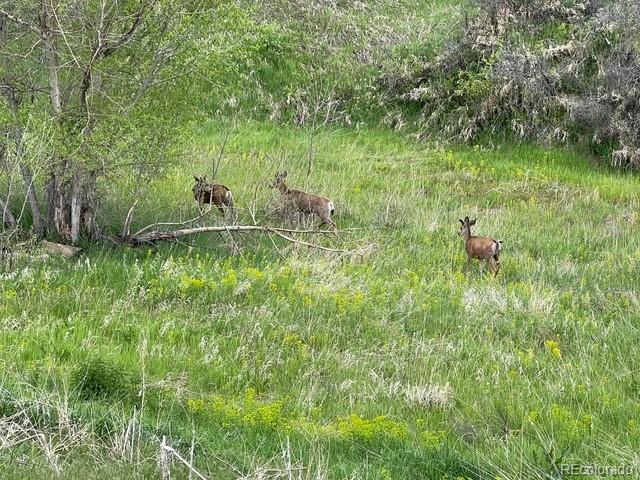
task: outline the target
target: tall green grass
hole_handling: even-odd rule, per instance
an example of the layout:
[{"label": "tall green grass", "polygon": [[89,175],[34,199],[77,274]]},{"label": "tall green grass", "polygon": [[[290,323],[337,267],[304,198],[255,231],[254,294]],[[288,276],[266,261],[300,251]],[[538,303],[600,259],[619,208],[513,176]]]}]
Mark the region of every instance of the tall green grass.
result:
[{"label": "tall green grass", "polygon": [[[193,446],[193,465],[210,478],[288,474],[309,478],[557,478],[559,464],[637,464],[640,435],[638,428],[638,279],[640,260],[638,177],[598,168],[578,154],[533,146],[445,148],[417,143],[382,129],[314,130],[245,122],[230,132],[216,179],[233,190],[241,222],[293,226],[314,221],[285,214],[278,192],[267,187],[277,170],[288,169],[290,184],[332,198],[341,235],[304,238],[323,245],[361,251],[356,255],[332,254],[290,244],[277,237],[205,235],[177,243],[130,249],[90,246],[81,258],[72,261],[30,254],[3,274],[0,289],[0,360],[3,372],[0,407],[6,416],[22,412],[55,445],[60,472],[65,477],[154,476],[158,447],[163,437],[187,459]],[[227,131],[212,124],[205,126],[194,141],[193,152],[164,178],[150,182],[137,208],[132,231],[156,220],[184,220],[198,215],[191,192],[192,174],[210,173]],[[502,269],[495,280],[475,266],[466,277],[461,272],[465,258],[457,220],[467,215],[479,218],[474,233],[504,240]],[[36,440],[0,451],[0,470],[15,478],[51,471],[52,460]],[[128,181],[114,182],[114,198],[105,200],[115,231],[126,212],[117,208],[127,199]],[[59,420],[65,416],[87,433],[73,444]],[[134,435],[129,451],[116,448],[132,424]],[[185,466],[175,462],[170,468],[178,478],[188,476]],[[214,213],[201,223],[222,223]]]}]

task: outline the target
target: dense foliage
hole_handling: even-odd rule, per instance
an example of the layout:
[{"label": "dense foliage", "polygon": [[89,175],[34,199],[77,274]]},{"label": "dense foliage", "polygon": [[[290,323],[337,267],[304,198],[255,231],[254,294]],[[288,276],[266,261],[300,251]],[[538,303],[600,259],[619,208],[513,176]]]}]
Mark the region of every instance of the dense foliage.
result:
[{"label": "dense foliage", "polygon": [[468,141],[487,133],[501,137],[510,132],[521,138],[582,144],[608,157],[614,166],[640,169],[640,3],[631,0],[613,2],[542,0],[477,0],[475,10],[461,21],[455,34],[438,55],[426,61],[418,71],[396,78],[387,79],[389,96],[403,103],[420,105],[421,112],[420,125],[424,136]]}]

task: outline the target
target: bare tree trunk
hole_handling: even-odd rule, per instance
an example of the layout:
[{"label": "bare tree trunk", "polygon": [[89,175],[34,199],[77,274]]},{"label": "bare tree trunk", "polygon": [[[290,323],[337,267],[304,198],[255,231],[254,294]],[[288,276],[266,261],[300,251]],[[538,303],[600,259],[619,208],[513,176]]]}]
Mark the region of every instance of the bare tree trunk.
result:
[{"label": "bare tree trunk", "polygon": [[95,214],[98,208],[98,201],[99,197],[96,192],[96,183],[97,171],[92,171],[83,177],[83,202],[81,210],[81,225],[90,240],[96,240],[100,235],[100,230],[96,222]]},{"label": "bare tree trunk", "polygon": [[[6,202],[0,197],[0,210],[2,210],[2,223],[3,227],[11,229],[16,227],[17,223],[14,216],[9,208],[8,201],[8,193]],[[4,166],[4,164],[7,153],[6,143],[0,141],[0,160]]]},{"label": "bare tree trunk", "polygon": [[70,233],[69,222],[67,216],[68,211],[67,204],[67,200],[63,190],[61,182],[58,179],[57,184],[54,213],[54,222],[56,229],[56,231],[63,239],[68,240]]},{"label": "bare tree trunk", "polygon": [[15,218],[9,208],[7,203],[0,198],[0,208],[2,211],[2,220],[4,228],[12,229],[16,227],[17,225]]},{"label": "bare tree trunk", "polygon": [[51,8],[55,9],[54,0],[50,2],[46,0],[42,0],[41,7],[41,22],[40,29],[45,47],[47,68],[48,73],[50,96],[53,113],[57,117],[61,114],[62,108],[59,78],[59,54],[57,48],[55,33],[59,29],[54,25],[50,24],[54,21],[55,17],[50,14],[49,7],[51,3]]},{"label": "bare tree trunk", "polygon": [[38,203],[36,190],[34,186],[33,176],[31,171],[28,166],[21,161],[23,145],[23,131],[21,126],[15,126],[16,158],[19,164],[21,174],[27,193],[27,198],[29,202],[32,213],[34,230],[38,238],[43,238],[45,234],[45,226],[41,216],[40,208]]},{"label": "bare tree trunk", "polygon": [[67,240],[70,238],[70,216],[69,199],[66,194],[66,190],[63,179],[67,168],[67,160],[63,159],[57,172],[55,170],[52,174],[52,179],[48,188],[48,192],[50,196],[47,201],[49,208],[52,208],[53,214],[48,213],[48,218],[51,217],[53,225],[52,231],[58,233],[62,239]]},{"label": "bare tree trunk", "polygon": [[[62,102],[59,77],[59,53],[57,48],[56,33],[59,29],[55,24],[55,15],[51,15],[51,10],[57,7],[56,0],[41,0],[40,24],[39,28],[44,46],[49,87],[49,95],[55,122],[59,122],[62,112]],[[66,201],[62,181],[66,167],[66,161],[54,157],[51,168],[51,179],[47,188],[47,223],[50,232],[56,232],[63,238],[68,238],[69,231],[66,216]]]},{"label": "bare tree trunk", "polygon": [[[15,157],[20,169],[20,172],[25,186],[28,200],[32,214],[33,222],[33,228],[38,238],[43,238],[45,234],[45,226],[42,220],[40,208],[38,203],[37,196],[32,173],[30,169],[23,161],[23,129],[21,125],[16,124],[14,129],[15,151]],[[11,91],[7,97],[10,108],[15,117],[18,115],[19,101],[14,91]]]},{"label": "bare tree trunk", "polygon": [[[32,173],[27,165],[23,163],[23,129],[18,120],[18,114],[21,98],[19,90],[8,77],[3,79],[5,84],[3,92],[13,116],[15,124],[14,129],[15,151],[15,158],[19,165],[20,171],[26,190],[28,199],[32,214],[34,231],[39,238],[43,238],[45,233],[45,226],[42,220]],[[0,45],[6,44],[6,37],[5,20],[4,17],[0,23]],[[6,71],[12,70],[5,56],[3,66]],[[2,211],[7,211],[4,207]]]},{"label": "bare tree trunk", "polygon": [[73,245],[77,245],[79,239],[81,222],[82,198],[82,177],[80,168],[76,168],[72,181],[71,196],[71,241]]},{"label": "bare tree trunk", "polygon": [[46,214],[45,218],[46,230],[49,232],[55,232],[55,207],[57,191],[57,180],[55,174],[52,172],[48,183],[46,187]]},{"label": "bare tree trunk", "polygon": [[36,191],[33,184],[33,177],[29,167],[21,163],[20,168],[21,174],[27,190],[27,196],[32,213],[34,230],[38,238],[43,238],[45,234],[45,225],[42,219],[40,209],[38,204]]},{"label": "bare tree trunk", "polygon": [[54,208],[54,223],[55,231],[64,236],[64,234],[66,231],[67,222],[65,220],[65,201],[62,182],[57,174],[55,177],[55,185]]}]

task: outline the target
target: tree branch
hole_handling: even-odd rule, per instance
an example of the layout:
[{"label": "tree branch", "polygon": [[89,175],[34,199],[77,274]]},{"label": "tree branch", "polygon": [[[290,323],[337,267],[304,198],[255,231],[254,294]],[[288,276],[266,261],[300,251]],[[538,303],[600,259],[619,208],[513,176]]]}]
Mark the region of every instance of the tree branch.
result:
[{"label": "tree branch", "polygon": [[19,25],[27,28],[31,30],[41,36],[42,32],[39,28],[32,24],[23,20],[20,18],[0,8],[0,15]]},{"label": "tree branch", "polygon": [[324,251],[332,252],[337,253],[355,253],[354,251],[339,249],[335,249],[322,246],[303,241],[295,239],[284,234],[278,231],[278,229],[268,229],[273,233],[286,240],[290,242],[299,244]]},{"label": "tree branch", "polygon": [[205,477],[192,466],[192,464],[187,461],[181,456],[179,454],[176,450],[169,446],[166,442],[166,438],[163,436],[162,442],[160,446],[161,449],[172,454],[186,466],[192,472],[201,480],[207,480],[207,478]]},{"label": "tree branch", "polygon": [[137,244],[148,243],[165,240],[173,240],[180,237],[202,233],[243,232],[257,232],[270,234],[274,234],[292,243],[296,243],[320,250],[329,252],[351,254],[357,252],[351,250],[337,249],[326,247],[308,242],[298,240],[283,233],[296,233],[327,234],[336,232],[321,230],[296,230],[262,226],[256,225],[234,225],[230,226],[209,226],[180,229],[168,231],[154,231],[138,234],[122,239],[130,243]]},{"label": "tree branch", "polygon": [[122,232],[122,237],[128,237],[130,234],[130,227],[133,216],[133,211],[139,200],[140,199],[136,199],[133,204],[129,210],[126,218],[124,224]]},{"label": "tree branch", "polygon": [[135,17],[130,28],[115,41],[111,43],[102,41],[103,36],[106,37],[108,33],[101,30],[97,31],[97,43],[93,50],[91,57],[84,70],[82,77],[80,92],[80,103],[87,111],[87,115],[89,115],[89,108],[87,100],[87,96],[91,87],[92,79],[92,70],[95,62],[112,54],[118,49],[126,44],[131,40],[142,23],[143,17],[146,9],[155,3],[155,0],[146,3],[136,12]]},{"label": "tree branch", "polygon": [[102,57],[106,57],[112,54],[119,48],[129,42],[134,35],[141,24],[146,9],[155,3],[155,0],[144,4],[136,14],[133,22],[129,30],[125,33],[116,41],[111,44],[105,44],[104,48],[102,48]]},{"label": "tree branch", "polygon": [[[190,219],[183,222],[160,222],[149,225],[143,228],[134,234],[133,237],[138,237],[143,233],[154,228],[161,226],[180,226],[190,224],[195,222],[201,219],[211,212],[206,210],[196,217]],[[130,213],[131,215],[133,210],[135,206],[135,202],[133,207],[131,208]],[[129,234],[127,232],[127,237]]]},{"label": "tree branch", "polygon": [[2,211],[2,222],[4,227],[11,229],[15,228],[18,225],[7,203],[5,203],[0,197],[0,208]]},{"label": "tree branch", "polygon": [[[336,232],[325,230],[298,230],[268,227],[257,225],[233,225],[229,226],[208,226],[188,228],[166,231],[160,231],[156,230],[146,233],[138,233],[131,236],[132,241],[141,243],[159,240],[165,240],[174,239],[183,236],[192,235],[200,233],[233,232],[245,232],[254,231],[278,234],[284,232],[289,233],[312,234],[332,234]],[[140,231],[146,231],[146,227]]]}]

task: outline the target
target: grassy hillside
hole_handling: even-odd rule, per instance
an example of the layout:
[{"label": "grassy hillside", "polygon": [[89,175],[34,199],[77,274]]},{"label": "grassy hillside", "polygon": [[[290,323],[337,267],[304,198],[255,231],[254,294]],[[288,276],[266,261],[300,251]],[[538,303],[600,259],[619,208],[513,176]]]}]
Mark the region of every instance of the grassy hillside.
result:
[{"label": "grassy hillside", "polygon": [[[183,222],[199,214],[191,190],[194,175],[213,174],[233,191],[240,223],[309,228],[318,220],[296,214],[270,185],[276,171],[287,170],[291,186],[328,196],[335,204],[339,233],[295,237],[339,252],[314,249],[273,236],[253,234],[201,235],[139,248],[89,243],[80,257],[67,260],[45,254],[33,240],[0,257],[0,478],[196,478],[186,461],[207,479],[470,479],[563,478],[560,465],[640,466],[640,361],[635,353],[639,342],[640,296],[639,177],[607,169],[579,153],[522,143],[503,146],[442,147],[443,129],[429,131],[433,144],[416,141],[417,126],[432,113],[428,105],[406,94],[426,75],[425,60],[455,49],[443,47],[467,2],[416,0],[366,2],[277,0],[213,2],[212,23],[197,13],[186,26],[194,61],[170,65],[172,75],[188,64],[188,82],[167,80],[148,100],[161,106],[179,97],[193,112],[193,123],[207,119],[180,148],[166,148],[184,153],[169,164],[149,154],[166,139],[150,135],[148,144],[125,143],[122,161],[98,180],[100,223],[106,234],[118,235],[127,212],[137,198],[132,232],[155,222]],[[475,263],[466,276],[462,272],[466,258],[457,220],[467,215],[478,218],[474,233],[503,239],[502,270],[494,280]],[[481,97],[492,76],[479,83],[458,73],[447,76],[462,110],[470,106],[465,93]],[[197,224],[223,225],[215,211]],[[44,183],[44,166],[34,169],[37,184]],[[193,132],[187,121],[171,137]],[[510,137],[500,130],[486,143]],[[566,31],[541,33],[545,41]],[[461,127],[459,111],[450,116]]]},{"label": "grassy hillside", "polygon": [[[0,469],[3,478],[31,478],[60,472],[63,478],[106,478],[157,477],[170,470],[174,478],[188,478],[185,466],[158,453],[162,438],[208,478],[504,478],[557,478],[558,464],[638,465],[639,345],[639,178],[599,169],[577,154],[522,145],[499,149],[430,147],[379,129],[317,131],[247,122],[230,133],[217,178],[234,190],[240,223],[296,224],[268,184],[277,169],[288,169],[291,184],[329,196],[336,203],[340,235],[306,239],[335,248],[359,250],[357,256],[320,252],[273,237],[210,235],[147,249],[92,248],[76,261],[26,254],[2,275],[0,286],[0,410],[2,414]],[[198,213],[190,191],[193,173],[210,171],[226,132],[212,124],[197,135],[192,154],[162,180],[150,183],[136,211],[134,229],[155,220],[186,219]],[[475,232],[505,240],[501,272],[494,280],[474,267],[465,278],[461,272],[465,259],[457,221],[466,215],[479,217]],[[115,224],[129,204],[127,180],[112,179],[115,192],[106,204]],[[203,223],[220,222],[214,215]]]},{"label": "grassy hillside", "polygon": [[243,0],[224,0],[216,3],[212,14],[218,20],[200,32],[199,55],[193,78],[193,88],[188,91],[200,109],[210,115],[228,115],[232,112],[240,112],[241,116],[302,125],[333,124],[353,126],[387,123],[399,127],[411,121],[418,108],[412,105],[398,106],[397,98],[391,99],[382,85],[385,75],[400,77],[417,73],[424,67],[424,56],[437,52],[450,33],[452,23],[462,18],[462,11],[468,3],[448,0],[383,0],[372,2],[273,0],[250,2]]}]

